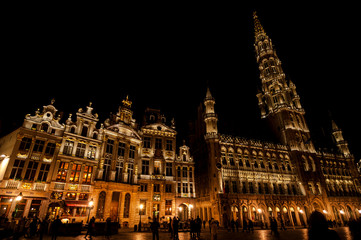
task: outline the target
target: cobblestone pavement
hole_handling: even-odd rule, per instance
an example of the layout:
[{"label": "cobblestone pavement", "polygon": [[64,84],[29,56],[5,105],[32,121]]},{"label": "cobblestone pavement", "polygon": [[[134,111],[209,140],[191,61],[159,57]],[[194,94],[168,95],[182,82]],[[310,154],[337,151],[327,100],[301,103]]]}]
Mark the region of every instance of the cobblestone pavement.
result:
[{"label": "cobblestone pavement", "polygon": [[[289,229],[285,231],[280,231],[280,235],[278,239],[270,234],[270,230],[255,230],[254,233],[230,232],[220,230],[218,234],[218,240],[223,240],[221,239],[230,240],[246,240],[250,239],[255,240],[295,240],[307,240],[307,229]],[[128,239],[135,240],[152,240],[152,233],[148,232],[120,232],[116,235],[112,235],[110,239],[115,240],[120,239],[124,240]],[[347,227],[341,227],[335,229],[341,238],[343,240],[353,240],[350,232]],[[59,236],[56,240],[68,240],[72,239],[85,240],[84,235],[80,235],[76,237],[65,237]],[[189,232],[179,232],[179,240],[190,240],[190,236]],[[160,232],[159,237],[160,240],[170,240],[170,234],[165,232]],[[210,236],[209,232],[201,232],[201,240],[210,240]],[[107,239],[103,236],[97,236],[92,238],[94,240],[98,240]],[[51,236],[43,236],[45,240],[51,239]],[[25,238],[21,238],[21,240],[25,240]]]}]

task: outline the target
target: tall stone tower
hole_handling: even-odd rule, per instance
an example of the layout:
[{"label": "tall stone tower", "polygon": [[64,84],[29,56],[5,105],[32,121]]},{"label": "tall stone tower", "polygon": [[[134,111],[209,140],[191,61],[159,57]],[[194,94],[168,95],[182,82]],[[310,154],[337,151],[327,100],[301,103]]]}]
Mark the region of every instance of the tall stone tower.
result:
[{"label": "tall stone tower", "polygon": [[277,55],[271,40],[267,35],[255,12],[254,15],[255,39],[255,46],[256,57],[260,72],[260,78],[262,82],[262,89],[257,93],[258,102],[261,112],[261,117],[268,119],[273,130],[281,143],[290,146],[291,150],[311,152],[315,152],[313,143],[310,138],[310,132],[304,117],[305,112],[300,102],[300,98],[296,91],[296,87],[294,83],[286,78],[281,65],[281,62]]}]

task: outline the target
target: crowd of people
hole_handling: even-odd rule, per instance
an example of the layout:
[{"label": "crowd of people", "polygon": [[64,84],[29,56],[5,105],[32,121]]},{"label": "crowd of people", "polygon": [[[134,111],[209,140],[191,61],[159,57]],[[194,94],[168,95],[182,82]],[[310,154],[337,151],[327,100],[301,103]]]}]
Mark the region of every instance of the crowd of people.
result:
[{"label": "crowd of people", "polygon": [[[51,235],[52,240],[56,240],[60,230],[62,223],[58,216],[52,221],[47,217],[42,220],[35,216],[31,218],[24,217],[15,221],[13,218],[10,222],[5,216],[0,216],[0,225],[3,230],[1,233],[2,237],[12,237],[12,239],[19,239],[20,237],[42,239],[45,234]],[[336,240],[340,239],[336,231],[330,229],[338,226],[334,221],[326,220],[325,215],[315,210],[310,216],[308,220],[308,240],[324,238],[330,240]],[[194,219],[192,218],[186,221],[182,221],[177,217],[170,218],[165,224],[170,234],[170,238],[174,240],[179,240],[179,230],[189,229],[191,239],[201,239],[201,230],[206,231],[206,221],[202,221],[199,216]],[[361,218],[346,222],[354,239],[361,239]],[[280,235],[279,230],[286,230],[282,220],[270,217],[270,226],[271,234],[278,238]],[[219,222],[212,218],[208,223],[209,231],[211,236],[211,240],[217,240],[217,236],[219,227]],[[159,230],[161,225],[155,217],[150,223],[150,229],[153,236],[153,240],[159,240]],[[95,217],[92,217],[87,225],[87,230],[85,235],[85,239],[90,238],[95,235]],[[254,233],[254,222],[250,219],[244,219],[242,223],[242,232],[250,233]],[[233,232],[238,232],[240,225],[239,221],[231,220],[229,225],[226,229]],[[111,219],[107,218],[105,226],[104,234],[107,239],[110,239],[111,233]]]}]

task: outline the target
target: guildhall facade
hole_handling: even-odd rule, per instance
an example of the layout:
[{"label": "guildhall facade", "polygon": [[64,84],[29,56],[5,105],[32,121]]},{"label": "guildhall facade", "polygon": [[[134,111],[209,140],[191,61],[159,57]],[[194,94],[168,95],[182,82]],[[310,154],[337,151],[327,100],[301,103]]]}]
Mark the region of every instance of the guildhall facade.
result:
[{"label": "guildhall facade", "polygon": [[74,121],[71,113],[64,124],[59,123],[59,117],[53,101],[41,111],[38,109],[33,116],[27,114],[21,127],[0,139],[0,199],[1,215],[16,219],[35,216],[53,218],[58,215],[65,221],[87,222],[92,215],[100,220],[111,219],[129,227],[139,223],[140,219],[147,223],[151,217],[167,221],[170,216],[178,216],[182,219],[194,218],[195,190],[194,160],[190,154],[190,148],[184,144],[177,149],[175,124],[174,119],[167,125],[166,117],[157,109],[146,109],[143,125],[139,128],[132,116],[131,103],[127,96],[116,114],[112,114],[97,128],[98,115],[93,113],[91,103],[85,109],[79,108]]}]

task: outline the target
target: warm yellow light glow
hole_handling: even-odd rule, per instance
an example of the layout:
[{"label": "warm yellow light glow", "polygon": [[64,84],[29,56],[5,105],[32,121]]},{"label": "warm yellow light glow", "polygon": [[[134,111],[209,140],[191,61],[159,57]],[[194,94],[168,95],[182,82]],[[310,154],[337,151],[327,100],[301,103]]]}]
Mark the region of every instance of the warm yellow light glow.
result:
[{"label": "warm yellow light glow", "polygon": [[299,213],[303,214],[303,210],[302,209],[298,211],[301,212]]},{"label": "warm yellow light glow", "polygon": [[142,204],[139,205],[140,210],[142,210],[144,207],[144,205]]},{"label": "warm yellow light glow", "polygon": [[89,201],[89,205],[88,203],[89,207],[92,207],[94,205],[94,201],[93,200]]},{"label": "warm yellow light glow", "polygon": [[257,209],[258,213],[261,213],[263,211],[259,208]]},{"label": "warm yellow light glow", "polygon": [[192,209],[193,207],[193,205],[191,204],[189,204],[189,208]]},{"label": "warm yellow light glow", "polygon": [[340,210],[341,215],[342,214],[344,214],[346,213],[342,210]]},{"label": "warm yellow light glow", "polygon": [[181,207],[178,208],[180,212],[181,211],[184,209]]},{"label": "warm yellow light glow", "polygon": [[327,214],[327,211],[325,210],[322,211],[324,212],[322,213]]},{"label": "warm yellow light glow", "polygon": [[21,201],[22,199],[22,193],[20,193],[15,199],[15,201]]}]

